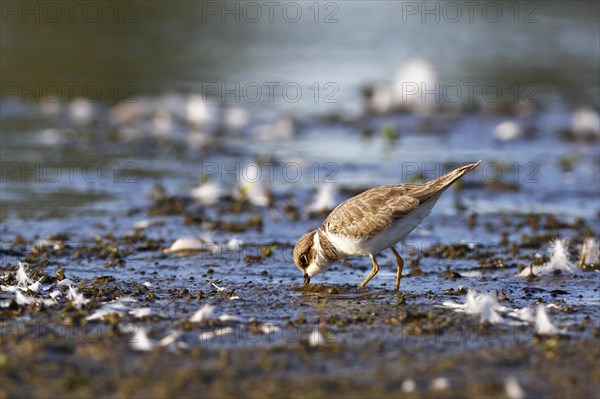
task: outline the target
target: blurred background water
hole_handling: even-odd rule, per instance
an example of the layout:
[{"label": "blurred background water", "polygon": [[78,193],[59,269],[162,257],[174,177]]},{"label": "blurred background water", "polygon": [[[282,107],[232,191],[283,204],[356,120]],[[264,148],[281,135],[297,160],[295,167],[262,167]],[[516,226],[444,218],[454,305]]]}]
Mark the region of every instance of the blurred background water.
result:
[{"label": "blurred background water", "polygon": [[[119,7],[107,2],[95,3],[100,15],[95,23],[95,7],[86,9],[83,2],[76,2],[72,17],[66,7],[58,8],[61,17],[53,22],[53,8],[46,9],[42,2],[27,2],[15,5],[15,10],[4,5],[1,45],[2,54],[1,69],[3,82],[98,82],[103,88],[103,101],[114,101],[114,84],[133,82],[139,90],[121,95],[162,94],[166,92],[201,92],[203,83],[296,82],[305,88],[316,82],[335,82],[339,87],[338,99],[342,105],[359,99],[361,88],[367,83],[390,80],[405,61],[413,57],[422,57],[435,66],[441,82],[489,81],[507,84],[532,82],[548,90],[558,90],[573,96],[573,100],[598,104],[598,62],[600,55],[599,5],[597,1],[475,2],[470,8],[457,2],[355,1],[321,2],[290,2],[296,6],[285,8],[286,1],[271,9],[257,1],[252,8],[243,2],[153,1],[149,2],[122,2]],[[300,105],[319,111],[328,106],[303,100]],[[275,104],[280,107],[295,108],[299,105],[282,101]],[[237,13],[223,14],[224,10],[238,9]],[[298,22],[294,22],[296,10],[301,12]]]},{"label": "blurred background water", "polygon": [[[579,179],[592,180],[591,193],[597,190],[597,142],[574,147],[560,143],[560,130],[569,128],[574,110],[583,105],[598,108],[600,47],[599,3],[595,1],[479,1],[466,5],[460,2],[352,1],[318,2],[279,2],[271,7],[260,2],[129,1],[121,2],[74,2],[72,8],[40,2],[3,2],[0,40],[2,87],[1,135],[3,219],[15,208],[19,217],[30,216],[41,208],[55,210],[66,205],[69,214],[81,204],[100,204],[116,195],[129,201],[156,181],[170,181],[176,190],[199,180],[200,161],[234,161],[273,157],[286,162],[301,159],[305,164],[335,162],[344,181],[362,183],[371,178],[364,173],[371,170],[384,182],[399,180],[399,161],[426,162],[486,159],[510,163],[551,162],[540,173],[555,192],[561,181],[556,175],[571,158],[589,161]],[[503,101],[512,103],[509,114],[490,119],[484,113],[474,119],[447,118],[432,122],[452,132],[442,136],[423,136],[417,132],[436,132],[436,127],[415,128],[420,122],[398,114],[388,118],[366,115],[365,89],[392,86],[402,66],[414,59],[423,60],[435,71],[435,80],[444,87],[477,83],[475,94],[480,102],[482,87],[489,83],[503,90]],[[64,162],[74,162],[78,173],[91,163],[102,165],[103,179],[59,179],[63,184],[44,184],[50,178],[35,170],[35,162],[59,162],[62,174],[69,173]],[[150,124],[124,128],[116,121],[114,105],[126,101],[151,109]],[[201,96],[200,123],[192,129],[172,121],[187,106],[189,93]],[[233,106],[243,109],[235,121],[245,135],[228,134],[207,119],[224,118],[223,110]],[[385,131],[391,122],[391,135],[404,134],[400,145],[393,147],[379,136],[367,146],[360,134]],[[315,124],[313,117],[330,113],[350,119],[352,123],[334,127]],[[134,162],[138,184],[113,184],[128,162]],[[533,124],[538,140],[503,144],[503,137],[520,136]],[[202,149],[194,155],[168,144],[179,132],[182,146]],[[517,104],[543,111],[524,122]],[[522,126],[497,133],[499,123],[515,120]],[[290,101],[296,86],[303,91],[298,101]],[[220,139],[218,146],[207,146],[207,137]],[[152,146],[139,137],[159,137]],[[23,178],[22,170],[30,167],[32,178]],[[466,90],[457,102],[469,103]],[[217,147],[231,150],[224,153],[210,150]],[[256,100],[256,85],[263,91]],[[282,89],[291,84],[292,94]],[[273,99],[267,92],[273,86]],[[352,163],[363,165],[353,170]]]}]

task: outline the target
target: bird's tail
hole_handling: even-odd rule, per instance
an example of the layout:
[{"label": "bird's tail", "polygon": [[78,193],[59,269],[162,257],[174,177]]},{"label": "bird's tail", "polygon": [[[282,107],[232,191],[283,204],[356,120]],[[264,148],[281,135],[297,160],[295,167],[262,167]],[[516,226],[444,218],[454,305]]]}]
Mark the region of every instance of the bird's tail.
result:
[{"label": "bird's tail", "polygon": [[428,184],[436,187],[440,187],[449,186],[459,179],[467,173],[477,167],[481,162],[481,160],[478,162],[466,165],[456,169],[428,183]]},{"label": "bird's tail", "polygon": [[478,162],[466,165],[456,169],[436,179],[426,183],[422,186],[423,188],[417,192],[412,193],[412,195],[417,197],[421,203],[432,197],[439,198],[439,195],[464,175],[478,166],[482,162],[478,160]]}]

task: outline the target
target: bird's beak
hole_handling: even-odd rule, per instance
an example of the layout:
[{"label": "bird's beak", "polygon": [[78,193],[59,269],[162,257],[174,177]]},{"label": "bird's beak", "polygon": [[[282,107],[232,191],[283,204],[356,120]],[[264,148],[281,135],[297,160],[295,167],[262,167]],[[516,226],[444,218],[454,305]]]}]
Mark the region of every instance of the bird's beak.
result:
[{"label": "bird's beak", "polygon": [[310,282],[310,277],[306,272],[304,275],[304,285],[308,285]]}]

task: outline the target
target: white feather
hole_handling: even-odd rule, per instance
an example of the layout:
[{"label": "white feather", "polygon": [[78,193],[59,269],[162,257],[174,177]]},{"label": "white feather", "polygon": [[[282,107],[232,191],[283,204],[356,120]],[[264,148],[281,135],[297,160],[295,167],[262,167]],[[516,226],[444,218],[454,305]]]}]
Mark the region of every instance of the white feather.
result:
[{"label": "white feather", "polygon": [[33,283],[33,279],[32,278],[28,276],[27,272],[25,270],[25,266],[27,266],[27,264],[19,261],[18,264],[19,267],[16,274],[16,277],[18,284],[19,287],[27,287],[28,285]]},{"label": "white feather", "polygon": [[314,329],[309,336],[308,342],[310,346],[314,347],[324,345],[326,342],[325,338],[322,333],[318,329]]},{"label": "white feather", "polygon": [[204,304],[199,310],[195,312],[193,316],[189,319],[192,322],[199,323],[208,320],[214,319],[214,306],[208,304]]},{"label": "white feather", "polygon": [[569,274],[576,274],[578,271],[568,251],[568,239],[562,238],[554,241],[550,247],[548,252],[550,253],[551,257],[548,262],[540,266],[534,266],[533,268],[527,267],[520,272],[519,276],[524,277],[528,277],[532,275],[536,276],[541,275],[550,275],[557,271]]},{"label": "white feather", "polygon": [[138,351],[151,351],[156,347],[156,343],[149,339],[146,332],[144,328],[139,328],[130,341],[132,348]]},{"label": "white feather", "polygon": [[71,286],[69,286],[69,290],[67,294],[67,298],[72,301],[72,305],[77,309],[80,309],[90,301],[84,297],[83,294],[79,293],[75,287]]},{"label": "white feather", "polygon": [[505,390],[506,394],[509,399],[524,399],[526,395],[515,377],[511,376],[505,380]]},{"label": "white feather", "polygon": [[543,305],[539,304],[537,308],[535,323],[537,327],[536,333],[539,335],[544,335],[548,336],[551,335],[555,335],[559,333],[559,330],[553,325],[548,316]]},{"label": "white feather", "polygon": [[226,327],[214,331],[208,332],[204,332],[200,334],[199,335],[199,339],[202,340],[207,340],[211,339],[215,337],[226,335],[233,333],[235,331],[230,327]]}]

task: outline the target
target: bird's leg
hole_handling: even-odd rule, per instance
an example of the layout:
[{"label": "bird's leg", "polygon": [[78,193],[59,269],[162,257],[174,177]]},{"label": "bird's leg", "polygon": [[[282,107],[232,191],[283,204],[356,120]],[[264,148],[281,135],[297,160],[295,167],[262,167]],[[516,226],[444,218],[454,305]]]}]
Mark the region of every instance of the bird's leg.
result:
[{"label": "bird's leg", "polygon": [[390,248],[394,254],[396,258],[397,264],[397,272],[395,284],[395,290],[399,290],[400,283],[402,271],[403,270],[404,262],[402,258],[394,247],[393,246]]},{"label": "bird's leg", "polygon": [[374,256],[370,255],[372,262],[373,266],[372,270],[365,280],[360,284],[359,289],[363,289],[370,280],[377,274],[379,270],[379,266]]}]

